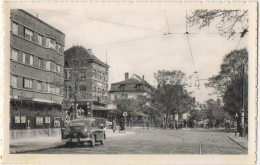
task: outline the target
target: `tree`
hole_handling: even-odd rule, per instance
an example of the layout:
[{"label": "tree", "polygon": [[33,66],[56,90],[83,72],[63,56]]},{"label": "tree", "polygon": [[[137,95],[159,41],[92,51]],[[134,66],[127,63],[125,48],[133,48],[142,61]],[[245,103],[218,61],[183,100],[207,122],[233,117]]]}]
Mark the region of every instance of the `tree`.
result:
[{"label": "tree", "polygon": [[139,96],[135,99],[131,98],[120,98],[113,101],[117,108],[117,113],[120,114],[124,114],[122,113],[127,112],[129,116],[138,116],[143,113],[144,108],[146,105],[146,100],[145,96]]},{"label": "tree", "polygon": [[216,101],[212,99],[208,99],[210,100],[207,100],[205,106],[202,111],[203,114],[205,119],[207,119],[209,123],[209,125],[211,128],[214,124],[214,126],[218,126],[219,124],[224,123],[225,116],[225,112],[224,112],[222,104],[220,99],[217,99]]},{"label": "tree", "polygon": [[91,96],[92,88],[86,88],[87,84],[94,84],[94,82],[92,82],[92,79],[87,79],[87,70],[92,70],[91,65],[89,62],[91,61],[91,58],[88,52],[84,47],[80,46],[74,46],[64,52],[65,56],[65,65],[64,67],[68,70],[65,74],[65,79],[64,88],[66,92],[65,93],[65,97],[69,96],[68,97],[73,100],[74,105],[73,108],[73,112],[72,119],[73,119],[78,116],[74,115],[77,114],[77,108],[76,106],[79,99],[92,99]]},{"label": "tree", "polygon": [[181,115],[189,110],[191,105],[191,99],[190,94],[185,88],[186,83],[185,82],[185,74],[181,71],[177,70],[169,71],[163,70],[159,70],[158,73],[154,74],[158,84],[158,88],[151,93],[151,105],[157,108],[160,113],[166,115],[166,123],[168,123],[168,116],[171,114],[176,114]]},{"label": "tree", "polygon": [[218,30],[220,35],[222,36],[229,37],[227,38],[233,37],[237,30],[241,30],[239,32],[244,31],[242,30],[248,29],[249,20],[248,15],[248,10],[196,10],[192,12],[191,16],[187,16],[187,21],[191,26],[198,25],[200,29],[209,26],[212,22],[217,21],[216,26],[217,30]]},{"label": "tree", "polygon": [[245,111],[245,120],[247,120],[248,106],[248,53],[247,49],[243,49],[239,50],[236,50],[232,51],[224,57],[223,62],[221,65],[221,69],[218,75],[210,77],[209,79],[209,83],[206,84],[207,87],[211,87],[215,89],[215,93],[220,94],[222,97],[224,105],[224,110],[229,113],[229,115],[233,118],[234,118],[236,113],[238,114],[238,121],[240,121],[241,113],[240,115],[240,111],[243,107]]}]

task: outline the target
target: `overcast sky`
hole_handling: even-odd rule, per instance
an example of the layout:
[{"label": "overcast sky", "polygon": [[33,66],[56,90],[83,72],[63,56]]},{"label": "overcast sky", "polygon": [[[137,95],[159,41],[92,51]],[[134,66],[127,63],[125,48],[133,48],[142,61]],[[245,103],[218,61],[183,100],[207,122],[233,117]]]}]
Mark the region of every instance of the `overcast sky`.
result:
[{"label": "overcast sky", "polygon": [[[190,91],[194,91],[194,95],[197,101],[202,102],[210,98],[216,98],[216,95],[209,95],[213,90],[204,87],[205,80],[200,80],[200,88],[195,86],[195,80],[194,71],[197,70],[199,79],[207,79],[212,76],[218,74],[223,57],[231,51],[235,49],[239,41],[239,34],[232,39],[228,39],[219,35],[214,23],[208,28],[199,29],[198,27],[188,27],[189,36],[191,48],[194,60],[194,65],[193,63],[187,38],[185,34],[186,30],[186,9],[178,10],[148,10],[144,11],[140,10],[51,10],[25,10],[36,16],[38,12],[38,18],[42,20],[65,33],[65,50],[75,45],[81,45],[88,49],[92,49],[95,56],[106,63],[106,51],[107,53],[107,62],[110,66],[109,73],[109,84],[124,80],[124,73],[128,71],[131,76],[134,73],[145,76],[146,81],[155,86],[157,85],[154,79],[154,73],[161,69],[170,70],[181,70],[188,76],[192,75],[187,81]],[[238,49],[247,47],[248,37],[246,36],[240,42]],[[169,31],[176,34],[163,35]],[[189,10],[188,15],[192,13]],[[202,33],[200,34],[191,34],[193,33]]]}]

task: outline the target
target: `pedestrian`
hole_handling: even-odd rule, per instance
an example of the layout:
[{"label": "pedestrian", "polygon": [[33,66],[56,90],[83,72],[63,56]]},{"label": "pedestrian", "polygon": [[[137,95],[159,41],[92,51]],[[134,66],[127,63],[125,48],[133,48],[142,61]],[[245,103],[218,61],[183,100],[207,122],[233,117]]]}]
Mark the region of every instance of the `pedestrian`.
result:
[{"label": "pedestrian", "polygon": [[120,130],[118,131],[123,133],[124,130],[125,132],[124,119],[122,117],[119,124],[120,126]]},{"label": "pedestrian", "polygon": [[163,124],[163,129],[165,129],[165,125],[164,120],[162,124]]},{"label": "pedestrian", "polygon": [[113,133],[114,131],[115,133],[116,127],[117,124],[116,123],[116,118],[114,118],[112,122]]},{"label": "pedestrian", "polygon": [[149,129],[149,121],[147,121],[147,129]]}]

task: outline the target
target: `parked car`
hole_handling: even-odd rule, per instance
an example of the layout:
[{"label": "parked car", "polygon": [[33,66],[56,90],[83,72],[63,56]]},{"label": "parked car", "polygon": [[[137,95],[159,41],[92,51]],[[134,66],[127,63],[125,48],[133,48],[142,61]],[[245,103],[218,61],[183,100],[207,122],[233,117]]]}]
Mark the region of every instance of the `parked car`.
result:
[{"label": "parked car", "polygon": [[112,128],[112,122],[111,122],[106,119],[106,127],[111,128]]},{"label": "parked car", "polygon": [[99,124],[99,122],[94,118],[89,117],[85,118],[81,118],[69,121],[64,131],[62,131],[62,142],[66,142],[66,145],[73,143],[78,143],[82,145],[84,145],[85,142],[90,143],[90,146],[94,147],[96,142],[100,142],[101,146],[102,145],[104,144],[105,134],[105,130],[99,126],[103,123]]}]

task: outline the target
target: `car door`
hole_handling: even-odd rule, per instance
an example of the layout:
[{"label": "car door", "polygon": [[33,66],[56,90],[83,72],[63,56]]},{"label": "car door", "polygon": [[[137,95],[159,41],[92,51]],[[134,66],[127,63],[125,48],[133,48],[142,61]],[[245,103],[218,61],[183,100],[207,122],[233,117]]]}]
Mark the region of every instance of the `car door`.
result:
[{"label": "car door", "polygon": [[96,135],[95,136],[97,141],[102,140],[103,140],[104,136],[104,130],[103,129],[99,129],[98,126],[98,124],[96,120],[94,120],[92,124],[92,131],[93,129],[92,134]]}]

